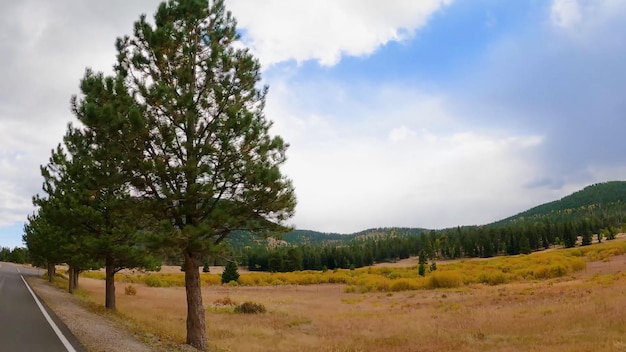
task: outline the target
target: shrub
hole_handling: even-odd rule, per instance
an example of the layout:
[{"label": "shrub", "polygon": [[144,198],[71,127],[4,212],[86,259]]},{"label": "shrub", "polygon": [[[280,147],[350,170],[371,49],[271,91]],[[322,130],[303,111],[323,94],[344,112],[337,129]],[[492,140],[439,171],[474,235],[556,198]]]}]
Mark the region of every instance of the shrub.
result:
[{"label": "shrub", "polygon": [[145,284],[150,287],[166,287],[170,286],[167,281],[161,279],[161,277],[154,275],[147,275],[144,279]]},{"label": "shrub", "polygon": [[345,293],[353,293],[357,292],[357,287],[354,285],[347,285],[344,290]]},{"label": "shrub", "polygon": [[463,282],[462,277],[458,273],[452,272],[440,271],[432,273],[429,277],[429,283],[430,287],[435,288],[453,288],[461,286]]},{"label": "shrub", "polygon": [[137,294],[137,290],[134,286],[130,285],[127,285],[125,288],[125,294],[127,295],[131,295],[133,296]]},{"label": "shrub", "polygon": [[491,285],[495,285],[504,284],[508,282],[508,279],[504,272],[490,272],[486,273],[485,273],[480,276],[480,281],[483,283]]},{"label": "shrub", "polygon": [[390,290],[396,292],[400,291],[404,291],[416,289],[416,285],[413,285],[409,279],[399,279],[393,281],[390,286]]},{"label": "shrub", "polygon": [[235,308],[235,313],[248,314],[258,314],[265,313],[266,309],[264,305],[258,303],[250,302],[244,302]]},{"label": "shrub", "polygon": [[235,306],[239,304],[228,296],[224,296],[226,297],[219,298],[214,301],[213,304],[217,306]]},{"label": "shrub", "polygon": [[221,283],[221,278],[219,275],[215,275],[207,274],[206,275],[202,275],[200,279],[201,279],[201,283],[208,286],[215,285],[217,285]]}]

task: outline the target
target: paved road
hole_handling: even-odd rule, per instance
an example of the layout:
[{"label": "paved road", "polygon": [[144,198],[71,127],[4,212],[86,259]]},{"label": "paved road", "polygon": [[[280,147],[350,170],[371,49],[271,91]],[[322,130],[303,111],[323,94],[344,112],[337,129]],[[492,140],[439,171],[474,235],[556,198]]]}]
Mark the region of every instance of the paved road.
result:
[{"label": "paved road", "polygon": [[31,352],[79,352],[84,350],[76,341],[67,328],[50,312],[35,297],[31,290],[27,285],[23,277],[37,275],[37,270],[23,268],[7,263],[0,263],[0,351]]}]

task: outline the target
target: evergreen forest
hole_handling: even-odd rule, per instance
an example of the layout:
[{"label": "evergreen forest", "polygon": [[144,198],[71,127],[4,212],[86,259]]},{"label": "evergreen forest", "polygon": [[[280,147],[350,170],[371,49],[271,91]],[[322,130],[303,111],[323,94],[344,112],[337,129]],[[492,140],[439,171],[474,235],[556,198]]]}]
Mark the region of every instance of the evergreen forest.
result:
[{"label": "evergreen forest", "polygon": [[449,259],[526,254],[556,246],[571,247],[590,244],[594,242],[614,239],[621,230],[626,212],[626,182],[613,181],[589,186],[562,199],[541,205],[516,215],[494,223],[480,226],[467,226],[435,230],[416,228],[384,228],[372,229],[349,235],[329,234],[303,230],[296,230],[284,236],[282,241],[275,242],[270,246],[263,240],[248,233],[240,233],[230,239],[231,255],[252,271],[287,272],[301,270],[325,270],[339,268],[345,269],[361,267],[383,262],[392,262],[418,255],[421,262]]}]

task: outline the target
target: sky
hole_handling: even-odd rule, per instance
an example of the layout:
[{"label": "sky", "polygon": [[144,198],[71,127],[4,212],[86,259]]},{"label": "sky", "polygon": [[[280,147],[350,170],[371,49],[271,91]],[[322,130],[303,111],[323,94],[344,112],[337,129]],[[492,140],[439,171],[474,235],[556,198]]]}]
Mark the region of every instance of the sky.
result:
[{"label": "sky", "polygon": [[[274,123],[271,133],[281,135],[290,145],[283,171],[293,182],[298,200],[296,215],[288,222],[297,228],[327,232],[350,233],[374,227],[421,227],[434,229],[489,223],[562,197],[593,183],[626,179],[626,39],[626,0],[266,0],[262,1],[226,0],[226,7],[237,17],[241,40],[262,63],[263,84],[270,86],[265,113]],[[132,33],[132,26],[142,13],[152,17],[160,1],[21,0],[0,2],[0,246],[19,246],[26,217],[34,211],[31,196],[42,192],[39,165],[45,164],[71,121],[70,97],[80,91],[78,85],[86,67],[109,74],[115,61],[115,38]]]}]

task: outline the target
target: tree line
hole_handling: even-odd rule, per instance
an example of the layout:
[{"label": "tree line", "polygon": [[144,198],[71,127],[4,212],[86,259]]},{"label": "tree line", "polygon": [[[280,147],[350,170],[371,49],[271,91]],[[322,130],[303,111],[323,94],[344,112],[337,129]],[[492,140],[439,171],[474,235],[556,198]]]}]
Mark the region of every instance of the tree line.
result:
[{"label": "tree line", "polygon": [[9,262],[21,264],[30,263],[31,261],[29,252],[27,248],[19,247],[15,247],[12,249],[8,247],[2,247],[0,250],[0,262]]},{"label": "tree line", "polygon": [[280,246],[275,248],[260,246],[236,249],[233,254],[251,271],[285,272],[289,271],[357,268],[383,262],[391,262],[416,256],[430,260],[435,260],[525,254],[549,248],[556,245],[570,248],[579,245],[588,245],[595,241],[611,240],[621,231],[622,216],[626,211],[626,207],[620,202],[603,207],[594,206],[555,212],[525,219],[520,219],[495,226],[470,226],[441,230],[421,231],[417,234],[398,235],[394,232],[373,238],[355,239],[345,245],[312,244]]}]

